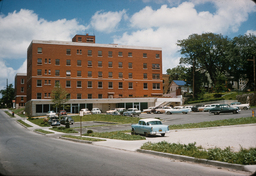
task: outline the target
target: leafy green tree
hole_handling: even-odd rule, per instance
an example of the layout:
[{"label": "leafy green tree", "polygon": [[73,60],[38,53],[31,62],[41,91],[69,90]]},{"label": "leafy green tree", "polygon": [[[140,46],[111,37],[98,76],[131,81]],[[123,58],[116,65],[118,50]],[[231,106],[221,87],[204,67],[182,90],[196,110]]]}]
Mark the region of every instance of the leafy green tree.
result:
[{"label": "leafy green tree", "polygon": [[15,91],[12,84],[7,85],[7,88],[5,89],[0,90],[1,95],[2,93],[1,104],[3,103],[4,108],[5,106],[5,105],[10,108],[11,106],[12,108],[12,100],[14,100],[15,96]]},{"label": "leafy green tree", "polygon": [[180,60],[180,64],[187,64],[193,66],[197,69],[204,70],[209,74],[211,80],[212,80],[213,84],[215,84],[217,80],[216,78],[226,73],[226,71],[229,66],[229,62],[226,58],[227,56],[227,52],[228,45],[230,40],[226,37],[223,37],[221,34],[205,33],[201,35],[195,34],[190,35],[187,39],[182,40],[178,40],[178,41],[177,45],[181,47],[180,52],[183,56]]},{"label": "leafy green tree", "polygon": [[186,66],[179,65],[178,66],[171,69],[167,69],[167,73],[169,76],[169,82],[172,82],[174,80],[186,80],[188,71],[189,68],[184,67]]},{"label": "leafy green tree", "polygon": [[56,83],[56,84],[51,93],[52,102],[54,103],[53,107],[58,109],[60,111],[63,106],[70,98],[68,96],[69,93],[64,89],[63,89],[59,83]]}]

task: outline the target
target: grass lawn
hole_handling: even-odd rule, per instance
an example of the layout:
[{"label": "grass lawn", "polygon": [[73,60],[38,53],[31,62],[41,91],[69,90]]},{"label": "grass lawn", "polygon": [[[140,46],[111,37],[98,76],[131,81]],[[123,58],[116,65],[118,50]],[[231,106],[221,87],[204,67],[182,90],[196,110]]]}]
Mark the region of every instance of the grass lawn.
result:
[{"label": "grass lawn", "polygon": [[26,123],[21,120],[18,120],[18,122],[26,126],[27,127],[32,127],[32,126]]},{"label": "grass lawn", "polygon": [[89,141],[107,141],[105,140],[95,138],[91,138],[78,136],[66,135],[61,136],[63,137],[70,138],[82,140]]},{"label": "grass lawn", "polygon": [[90,136],[94,137],[107,138],[111,139],[126,140],[145,140],[147,139],[143,136],[137,135],[133,135],[127,134],[126,135],[127,131],[116,131],[112,132],[108,132],[96,133],[82,134],[85,136]]},{"label": "grass lawn", "polygon": [[44,119],[42,118],[29,118],[28,120],[33,123],[39,126],[44,127],[49,127],[51,126],[47,123],[49,122],[44,122]]},{"label": "grass lawn", "polygon": [[21,117],[27,117],[27,116],[23,114],[23,113],[25,109],[25,108],[14,109],[12,108],[9,110],[13,111],[13,112]]},{"label": "grass lawn", "polygon": [[47,131],[40,129],[36,129],[35,131],[46,134],[53,134],[53,132]]},{"label": "grass lawn", "polygon": [[12,116],[12,114],[7,111],[4,111],[6,114],[13,118],[16,118]]},{"label": "grass lawn", "polygon": [[177,125],[170,125],[169,128],[170,130],[179,129],[197,128],[213,127],[220,126],[238,125],[239,124],[247,124],[256,123],[256,118],[254,117],[244,117],[246,118],[231,119],[219,120],[206,122],[194,123],[185,124]]},{"label": "grass lawn", "polygon": [[54,128],[50,128],[50,130],[53,130],[58,132],[69,133],[79,133],[71,128],[59,127],[52,127]]}]

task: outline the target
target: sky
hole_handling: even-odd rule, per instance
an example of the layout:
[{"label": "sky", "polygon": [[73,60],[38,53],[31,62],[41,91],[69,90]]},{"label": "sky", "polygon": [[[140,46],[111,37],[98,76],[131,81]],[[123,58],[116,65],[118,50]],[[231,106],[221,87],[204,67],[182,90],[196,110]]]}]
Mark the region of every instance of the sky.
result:
[{"label": "sky", "polygon": [[95,35],[96,39],[96,43],[107,44],[112,43],[122,45],[160,47],[162,48],[162,69],[164,75],[168,68],[173,68],[179,65],[179,60],[181,56],[177,44],[178,40],[187,39],[189,35],[210,32],[217,34],[221,34],[230,38],[237,36],[251,33],[256,35],[256,4],[251,0],[0,0],[0,90],[5,89],[8,78],[8,84],[14,84],[14,78],[17,73],[26,73],[27,62],[26,61],[27,49],[32,40],[48,40],[69,41],[77,34],[84,34]]}]

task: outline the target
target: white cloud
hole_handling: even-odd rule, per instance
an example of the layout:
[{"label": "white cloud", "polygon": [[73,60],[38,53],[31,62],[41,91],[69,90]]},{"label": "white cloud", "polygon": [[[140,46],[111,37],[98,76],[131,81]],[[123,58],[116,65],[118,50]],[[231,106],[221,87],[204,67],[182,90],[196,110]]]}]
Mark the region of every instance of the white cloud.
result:
[{"label": "white cloud", "polygon": [[121,10],[123,11],[115,12],[106,12],[98,11],[93,15],[91,19],[91,23],[90,23],[92,27],[98,31],[102,32],[106,32],[109,33],[115,31],[122,18],[127,19],[126,10]]},{"label": "white cloud", "polygon": [[248,30],[246,33],[247,35],[250,34],[256,35],[256,30]]},{"label": "white cloud", "polygon": [[[231,32],[237,32],[242,23],[248,19],[248,14],[255,11],[255,4],[251,1],[239,1],[197,0],[191,0],[191,2],[184,2],[176,7],[170,8],[166,5],[162,5],[160,9],[154,10],[148,6],[133,15],[130,19],[130,25],[133,29],[135,31],[129,34],[125,32],[122,36],[114,38],[114,43],[126,45],[151,46],[162,47],[163,57],[163,74],[169,68],[177,67],[178,62],[179,48],[176,46],[177,40],[185,39],[190,35],[196,33],[200,34],[206,32],[220,33],[224,35]],[[195,5],[204,3],[211,2],[216,8],[216,13],[211,13],[208,11],[203,11],[199,12],[195,9]]]},{"label": "white cloud", "polygon": [[8,77],[11,83],[13,83],[15,74],[18,72],[26,73],[26,66],[25,61],[23,65],[17,70],[11,68],[6,66],[8,61],[8,59],[12,59],[12,67],[15,63],[15,59],[21,59],[26,60],[27,54],[27,49],[29,45],[32,40],[58,40],[71,41],[71,38],[76,34],[85,30],[87,28],[83,25],[79,25],[76,19],[68,20],[62,19],[55,21],[48,21],[44,19],[39,19],[37,14],[36,14],[31,10],[26,10],[22,9],[19,12],[15,11],[12,13],[10,13],[6,16],[4,15],[0,15],[0,63],[1,67],[0,74],[0,80],[5,80],[0,82],[0,89],[5,86],[5,81]]}]

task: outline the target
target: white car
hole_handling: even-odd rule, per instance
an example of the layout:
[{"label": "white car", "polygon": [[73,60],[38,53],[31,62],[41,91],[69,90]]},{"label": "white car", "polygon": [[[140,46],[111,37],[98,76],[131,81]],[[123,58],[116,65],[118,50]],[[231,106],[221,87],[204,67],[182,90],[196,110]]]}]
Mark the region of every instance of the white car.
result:
[{"label": "white car", "polygon": [[144,109],[143,112],[144,113],[151,114],[151,110],[155,108],[156,107],[148,107],[148,109]]},{"label": "white car", "polygon": [[91,112],[93,114],[101,114],[101,110],[98,108],[93,108]]},{"label": "white car", "polygon": [[109,115],[120,115],[120,112],[115,109],[114,110],[110,110],[106,111],[106,114]]},{"label": "white car", "polygon": [[89,108],[85,108],[80,110],[83,111],[83,115],[87,115],[92,113],[87,109]]},{"label": "white car", "polygon": [[46,115],[48,117],[53,117],[57,116],[55,112],[53,111],[48,111]]},{"label": "white car", "polygon": [[234,102],[229,105],[232,107],[239,107],[240,109],[247,110],[250,108],[249,104],[242,104],[239,102]]}]

